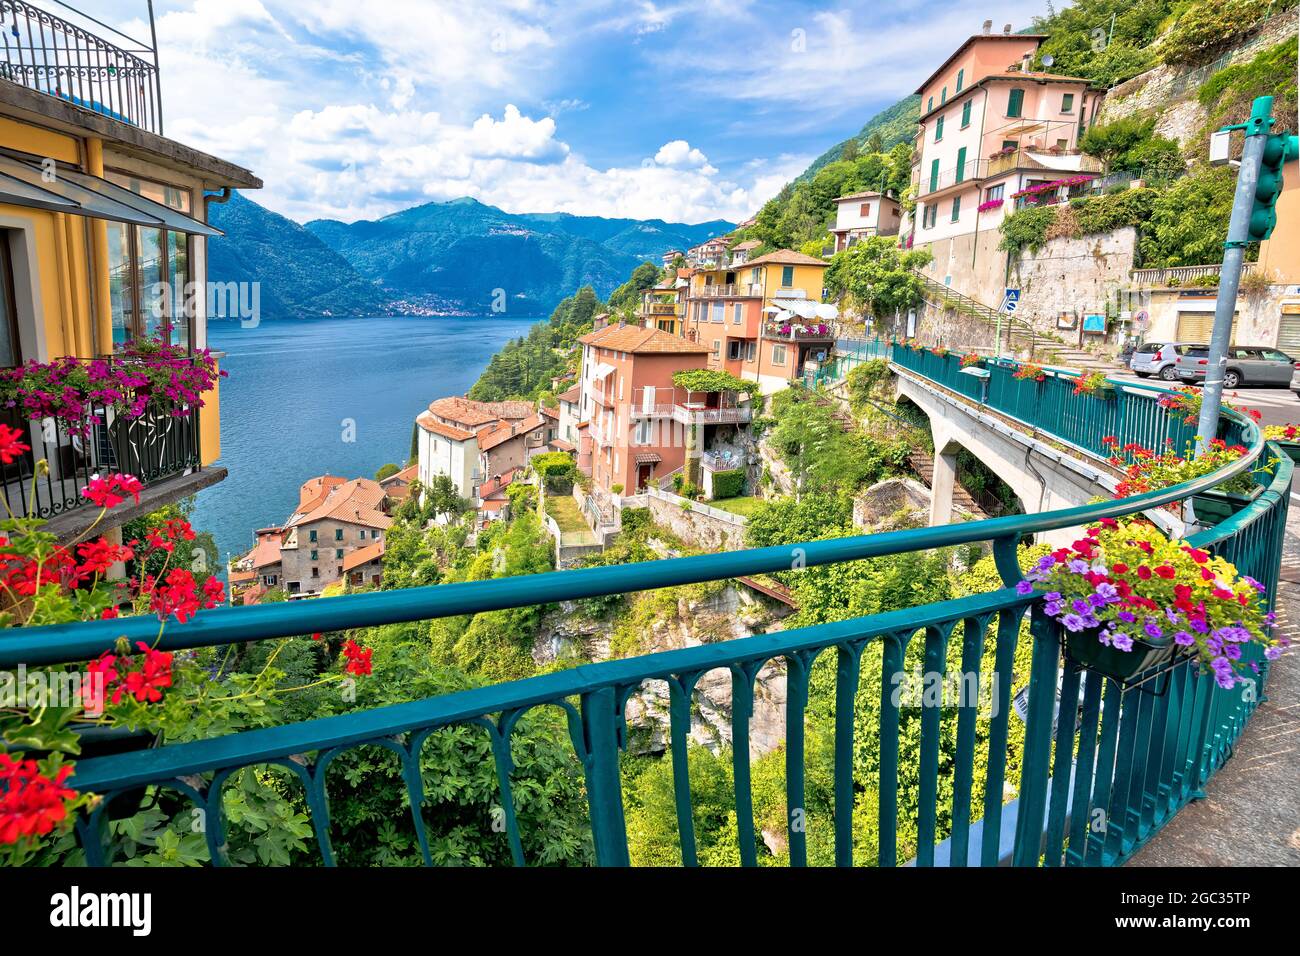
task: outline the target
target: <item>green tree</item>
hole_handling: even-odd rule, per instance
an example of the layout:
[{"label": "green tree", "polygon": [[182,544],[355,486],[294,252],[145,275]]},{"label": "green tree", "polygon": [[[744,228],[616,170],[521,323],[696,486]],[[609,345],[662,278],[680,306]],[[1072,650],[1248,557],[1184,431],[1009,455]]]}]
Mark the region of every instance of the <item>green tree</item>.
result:
[{"label": "green tree", "polygon": [[932,257],[926,250],[900,250],[893,237],[873,236],[835,254],[826,273],[826,287],[831,296],[846,296],[851,303],[867,309],[875,316],[891,315],[914,307],[921,301],[924,285],[916,271],[929,264]]},{"label": "green tree", "polygon": [[375,477],[375,481],[381,481],[401,471],[401,467],[394,463],[386,463],[377,470]]}]

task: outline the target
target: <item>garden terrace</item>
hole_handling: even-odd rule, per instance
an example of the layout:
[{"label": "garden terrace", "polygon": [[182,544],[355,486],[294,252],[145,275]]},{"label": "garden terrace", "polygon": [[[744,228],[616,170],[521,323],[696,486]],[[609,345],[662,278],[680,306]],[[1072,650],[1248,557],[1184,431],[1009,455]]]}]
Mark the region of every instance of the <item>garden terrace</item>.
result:
[{"label": "garden terrace", "polygon": [[[1178,502],[1250,470],[1266,454],[1280,459],[1259,496],[1229,519],[1188,539],[1191,545],[1223,557],[1262,583],[1267,604],[1275,593],[1293,464],[1245,418],[1225,411],[1223,432],[1246,447],[1243,456],[1214,472],[1173,487],[1067,510],[690,557],[207,612],[188,624],[167,627],[160,646],[171,649],[227,644],[558,602],[978,543],[991,544],[1003,587],[940,603],[601,663],[412,702],[78,762],[74,785],[109,797],[149,783],[175,789],[207,812],[206,843],[214,863],[226,862],[223,785],[239,767],[276,764],[303,786],[322,861],[335,862],[326,783],[328,766],[341,752],[368,744],[388,749],[402,762],[414,830],[426,863],[432,862],[418,756],[431,735],[445,727],[468,727],[491,740],[505,833],[515,865],[528,864],[515,814],[510,741],[522,716],[537,708],[559,708],[585,779],[595,859],[604,866],[629,863],[619,758],[629,739],[624,706],[645,681],[666,681],[671,694],[671,755],[681,862],[698,864],[687,755],[693,690],[701,676],[718,668],[730,675],[734,703],[731,721],[738,859],[748,866],[758,861],[748,740],[755,675],[771,659],[784,661],[787,680],[785,767],[789,860],[795,866],[808,861],[808,834],[798,822],[806,801],[805,717],[812,664],[822,653],[834,660],[834,860],[841,866],[864,862],[853,846],[858,823],[873,831],[879,865],[1049,865],[1115,865],[1126,860],[1201,790],[1226,759],[1260,697],[1221,687],[1189,657],[1177,656],[1122,683],[1063,654],[1064,632],[1033,594],[1021,593],[1017,544],[1031,535],[1085,526]],[[1114,405],[1087,393],[1063,398],[1066,427],[1052,437],[1082,448],[1103,448],[1106,435],[1157,445],[1182,435],[1182,420],[1159,407],[1153,394],[1129,398],[1117,422]],[[118,637],[153,641],[158,621],[141,617],[10,632],[0,643],[0,666],[87,660],[110,648]],[[965,675],[997,675],[996,706],[987,718],[987,750],[977,745],[977,724],[985,719],[974,701],[909,715],[890,692],[891,676],[902,672],[908,647],[921,649],[926,670],[946,674],[951,650]],[[103,802],[77,827],[91,864],[114,862]],[[951,389],[958,359],[939,363],[893,346],[893,361]],[[1027,716],[1021,744],[1010,705],[1017,649],[1028,652]],[[1013,418],[1032,413],[1016,382],[990,388],[987,406]],[[900,759],[916,760],[917,818],[900,815]],[[857,691],[863,678],[880,680],[879,718],[862,725]],[[854,771],[854,737],[864,733],[878,736],[879,767]],[[855,798],[864,785],[875,786],[877,806],[855,819]],[[904,747],[903,720],[919,722],[918,748]],[[1087,825],[1096,810],[1109,822],[1102,831]],[[951,771],[941,770],[941,749],[951,747]],[[1003,803],[1004,785],[1014,780],[1016,799]],[[899,838],[904,829],[915,834],[914,853]],[[1059,699],[1082,703],[1054,714]],[[1269,662],[1253,658],[1264,681]]]}]

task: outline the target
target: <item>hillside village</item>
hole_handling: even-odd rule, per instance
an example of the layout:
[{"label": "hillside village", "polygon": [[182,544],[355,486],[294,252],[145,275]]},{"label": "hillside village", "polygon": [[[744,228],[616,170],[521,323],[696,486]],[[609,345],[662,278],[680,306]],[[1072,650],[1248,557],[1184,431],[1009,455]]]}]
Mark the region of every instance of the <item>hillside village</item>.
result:
[{"label": "hillside village", "polygon": [[[264,184],[252,171],[163,136],[157,38],[137,55],[36,5],[12,2],[0,94],[2,196],[0,474],[7,510],[0,556],[0,866],[775,866],[1064,866],[1296,864],[1298,750],[1292,746],[1300,554],[1293,476],[1300,448],[1300,220],[1296,0],[1081,0],[1020,30],[986,19],[948,49],[918,49],[902,97],[739,222],[676,223],[555,213],[508,214],[468,198],[421,205],[373,222],[293,224],[235,196]],[[289,258],[274,305],[302,279],[300,313],[366,313],[407,276],[406,308],[443,316],[463,309],[519,251],[545,252],[512,300],[555,308],[512,340],[512,325],[414,341],[407,326],[363,344],[334,332],[344,364],[320,366],[323,338],[264,350],[263,395],[304,401],[278,417],[239,401],[239,353],[214,350],[204,304],[160,296],[149,277],[208,284],[210,208],[262,258],[226,262],[254,272]],[[222,565],[195,498],[245,467],[258,501],[245,552]],[[367,399],[396,434],[344,417],[339,441],[374,458],[372,474],[321,474],[322,442],[289,441],[291,427],[334,419],[323,397]],[[229,448],[256,426],[286,483],[221,452],[223,388]],[[395,377],[399,351],[411,376],[402,392],[357,383]],[[18,69],[51,49],[71,72]],[[119,101],[118,69],[142,77],[137,97]],[[661,163],[657,183],[701,174]],[[371,51],[339,47],[368,70]]]},{"label": "hillside village", "polygon": [[[424,488],[443,475],[479,530],[510,517],[512,485],[555,485],[554,472],[572,473],[542,509],[559,565],[568,566],[615,540],[627,509],[646,508],[707,548],[743,540],[744,512],[780,489],[789,467],[762,439],[773,395],[860,363],[866,343],[894,338],[1089,370],[1112,369],[1115,353],[1139,340],[1204,340],[1214,308],[1217,245],[1199,233],[1227,227],[1221,204],[1227,173],[1203,164],[1206,123],[1276,80],[1271,64],[1295,48],[1295,17],[1278,14],[1255,23],[1209,63],[1166,63],[1108,87],[1087,58],[1062,56],[1082,67],[1076,76],[1048,67],[1061,43],[1049,33],[995,29],[992,20],[933,67],[914,94],[917,116],[910,142],[888,145],[876,127],[731,231],[643,265],[603,305],[587,290],[568,300],[518,348],[533,349],[534,382],[475,387],[469,396],[436,396],[414,424],[412,459],[376,490],[328,478],[391,513],[411,481]],[[283,560],[265,566],[271,544],[297,555],[293,529],[313,513],[307,486],[286,525],[257,532],[257,547],[235,564],[246,601],[282,580],[290,595],[319,594],[338,582],[378,582],[383,543],[368,540],[356,515],[335,548],[308,549],[320,559],[289,579]],[[1300,263],[1288,238],[1278,235],[1253,250],[1233,337],[1300,353]],[[838,181],[842,191],[824,200],[825,217],[790,233],[790,205]],[[963,475],[993,511],[1012,497],[970,460]],[[1199,231],[1169,219],[1174,202],[1190,203]],[[925,483],[930,467],[923,452],[903,471]],[[1014,316],[997,308],[1008,287],[1020,292]],[[852,188],[868,178],[878,189]]]}]

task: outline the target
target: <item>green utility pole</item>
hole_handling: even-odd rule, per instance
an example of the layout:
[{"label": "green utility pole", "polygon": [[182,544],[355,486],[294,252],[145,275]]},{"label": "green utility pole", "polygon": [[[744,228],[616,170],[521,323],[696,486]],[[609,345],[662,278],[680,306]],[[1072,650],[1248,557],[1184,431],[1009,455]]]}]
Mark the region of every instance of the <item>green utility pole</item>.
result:
[{"label": "green utility pole", "polygon": [[1246,123],[1223,127],[1220,134],[1242,129],[1245,139],[1221,271],[1197,432],[1200,451],[1217,435],[1221,407],[1227,348],[1230,344],[1233,319],[1246,247],[1250,242],[1268,239],[1276,223],[1275,205],[1282,188],[1284,164],[1300,156],[1297,137],[1270,133],[1273,97],[1265,96],[1254,99],[1250,118]]}]

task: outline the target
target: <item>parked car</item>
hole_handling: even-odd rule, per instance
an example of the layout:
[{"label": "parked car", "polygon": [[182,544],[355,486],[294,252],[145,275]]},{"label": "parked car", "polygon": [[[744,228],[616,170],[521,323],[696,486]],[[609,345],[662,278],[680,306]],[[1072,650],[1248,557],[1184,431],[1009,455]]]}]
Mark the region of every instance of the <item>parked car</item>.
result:
[{"label": "parked car", "polygon": [[1296,396],[1300,399],[1300,361],[1295,366],[1290,385],[1291,389]]},{"label": "parked car", "polygon": [[1181,343],[1147,342],[1137,347],[1128,364],[1131,370],[1141,378],[1157,376],[1166,381],[1174,381],[1177,377],[1174,368],[1176,354],[1175,350]]},{"label": "parked car", "polygon": [[1208,345],[1192,344],[1179,344],[1174,349],[1174,365],[1172,366],[1173,376],[1185,383],[1199,384],[1204,380],[1208,367],[1208,361],[1209,349]]},{"label": "parked car", "polygon": [[[1292,380],[1296,362],[1292,357],[1274,348],[1253,346],[1230,346],[1227,353],[1227,363],[1224,375],[1224,387],[1231,389],[1245,385],[1265,387],[1288,386]],[[1203,382],[1208,366],[1208,346],[1190,346],[1185,354],[1180,351],[1175,366],[1179,378],[1186,382]]]}]

